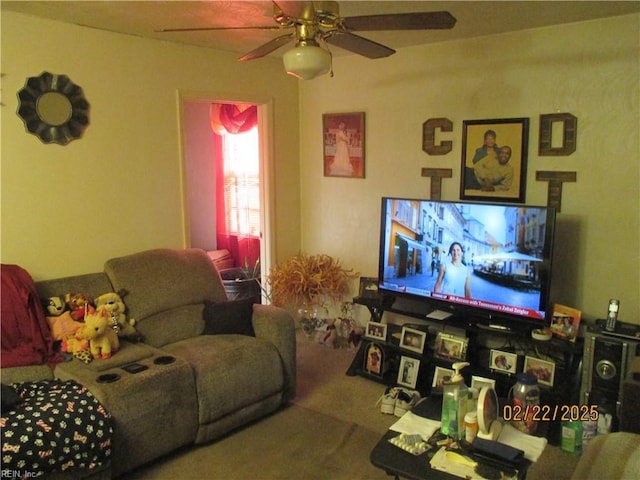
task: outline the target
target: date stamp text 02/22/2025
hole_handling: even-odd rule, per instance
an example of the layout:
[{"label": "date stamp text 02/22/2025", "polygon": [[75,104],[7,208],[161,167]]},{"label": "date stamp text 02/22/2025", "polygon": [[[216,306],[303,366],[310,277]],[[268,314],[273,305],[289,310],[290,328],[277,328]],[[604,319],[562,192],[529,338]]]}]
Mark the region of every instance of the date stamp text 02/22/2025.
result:
[{"label": "date stamp text 02/22/2025", "polygon": [[557,405],[553,406],[547,405],[533,405],[524,406],[518,405],[504,405],[502,411],[503,420],[508,421],[530,421],[549,422],[558,419],[561,421],[597,421],[599,417],[599,412],[596,405]]}]

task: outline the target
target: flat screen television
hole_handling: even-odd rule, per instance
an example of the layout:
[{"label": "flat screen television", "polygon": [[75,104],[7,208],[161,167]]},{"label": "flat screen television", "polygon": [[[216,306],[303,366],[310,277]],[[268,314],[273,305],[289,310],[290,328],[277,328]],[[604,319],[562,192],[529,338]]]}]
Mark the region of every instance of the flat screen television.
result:
[{"label": "flat screen television", "polygon": [[456,202],[384,197],[382,201],[378,286],[381,294],[410,297],[430,303],[437,309],[466,314],[476,322],[506,328],[548,324],[549,299],[555,214],[555,209],[551,207],[500,204],[476,202]]}]

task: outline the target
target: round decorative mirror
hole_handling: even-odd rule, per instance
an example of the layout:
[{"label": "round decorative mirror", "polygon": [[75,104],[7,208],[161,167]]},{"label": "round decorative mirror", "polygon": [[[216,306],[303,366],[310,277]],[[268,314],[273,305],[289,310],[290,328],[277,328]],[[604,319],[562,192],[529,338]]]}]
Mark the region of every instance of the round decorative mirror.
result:
[{"label": "round decorative mirror", "polygon": [[82,88],[76,85],[66,75],[56,75],[44,71],[40,76],[28,78],[23,89],[18,92],[19,103],[18,114],[24,121],[27,131],[39,137],[43,143],[56,143],[64,146],[71,141],[81,137],[89,122],[89,105],[84,96]]}]

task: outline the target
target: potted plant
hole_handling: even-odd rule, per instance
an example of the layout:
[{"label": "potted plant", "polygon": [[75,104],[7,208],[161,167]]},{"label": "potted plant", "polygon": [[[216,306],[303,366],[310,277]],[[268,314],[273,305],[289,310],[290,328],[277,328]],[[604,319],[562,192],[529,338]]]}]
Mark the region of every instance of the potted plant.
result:
[{"label": "potted plant", "polygon": [[339,303],[349,291],[349,280],[358,275],[351,270],[342,266],[341,262],[326,254],[310,255],[299,253],[272,268],[267,278],[267,285],[271,302],[275,305],[292,309],[296,309],[303,329],[309,335],[314,331],[322,317],[322,311],[326,312],[327,305],[333,303]]},{"label": "potted plant", "polygon": [[220,275],[229,300],[253,299],[254,303],[261,303],[261,293],[262,291],[260,281],[260,262],[258,258],[253,266],[250,266],[247,258],[245,258],[245,265],[242,267],[236,267],[220,270]]}]

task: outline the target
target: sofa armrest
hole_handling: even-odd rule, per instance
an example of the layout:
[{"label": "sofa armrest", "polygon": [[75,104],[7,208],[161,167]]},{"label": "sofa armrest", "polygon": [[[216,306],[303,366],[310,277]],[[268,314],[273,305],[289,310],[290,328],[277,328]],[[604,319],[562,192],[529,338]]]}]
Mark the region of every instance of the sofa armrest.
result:
[{"label": "sofa armrest", "polygon": [[284,400],[288,401],[294,398],[296,393],[296,377],[297,373],[296,358],[296,345],[295,326],[293,318],[286,310],[271,305],[255,304],[253,307],[253,313],[252,322],[256,337],[267,340],[274,344],[278,350],[282,359],[285,376],[285,396]]},{"label": "sofa armrest", "polygon": [[624,432],[616,432],[594,437],[585,448],[579,461],[572,475],[570,480],[596,480],[605,479],[612,480],[617,479],[622,480],[636,478],[640,475],[640,435]]}]

